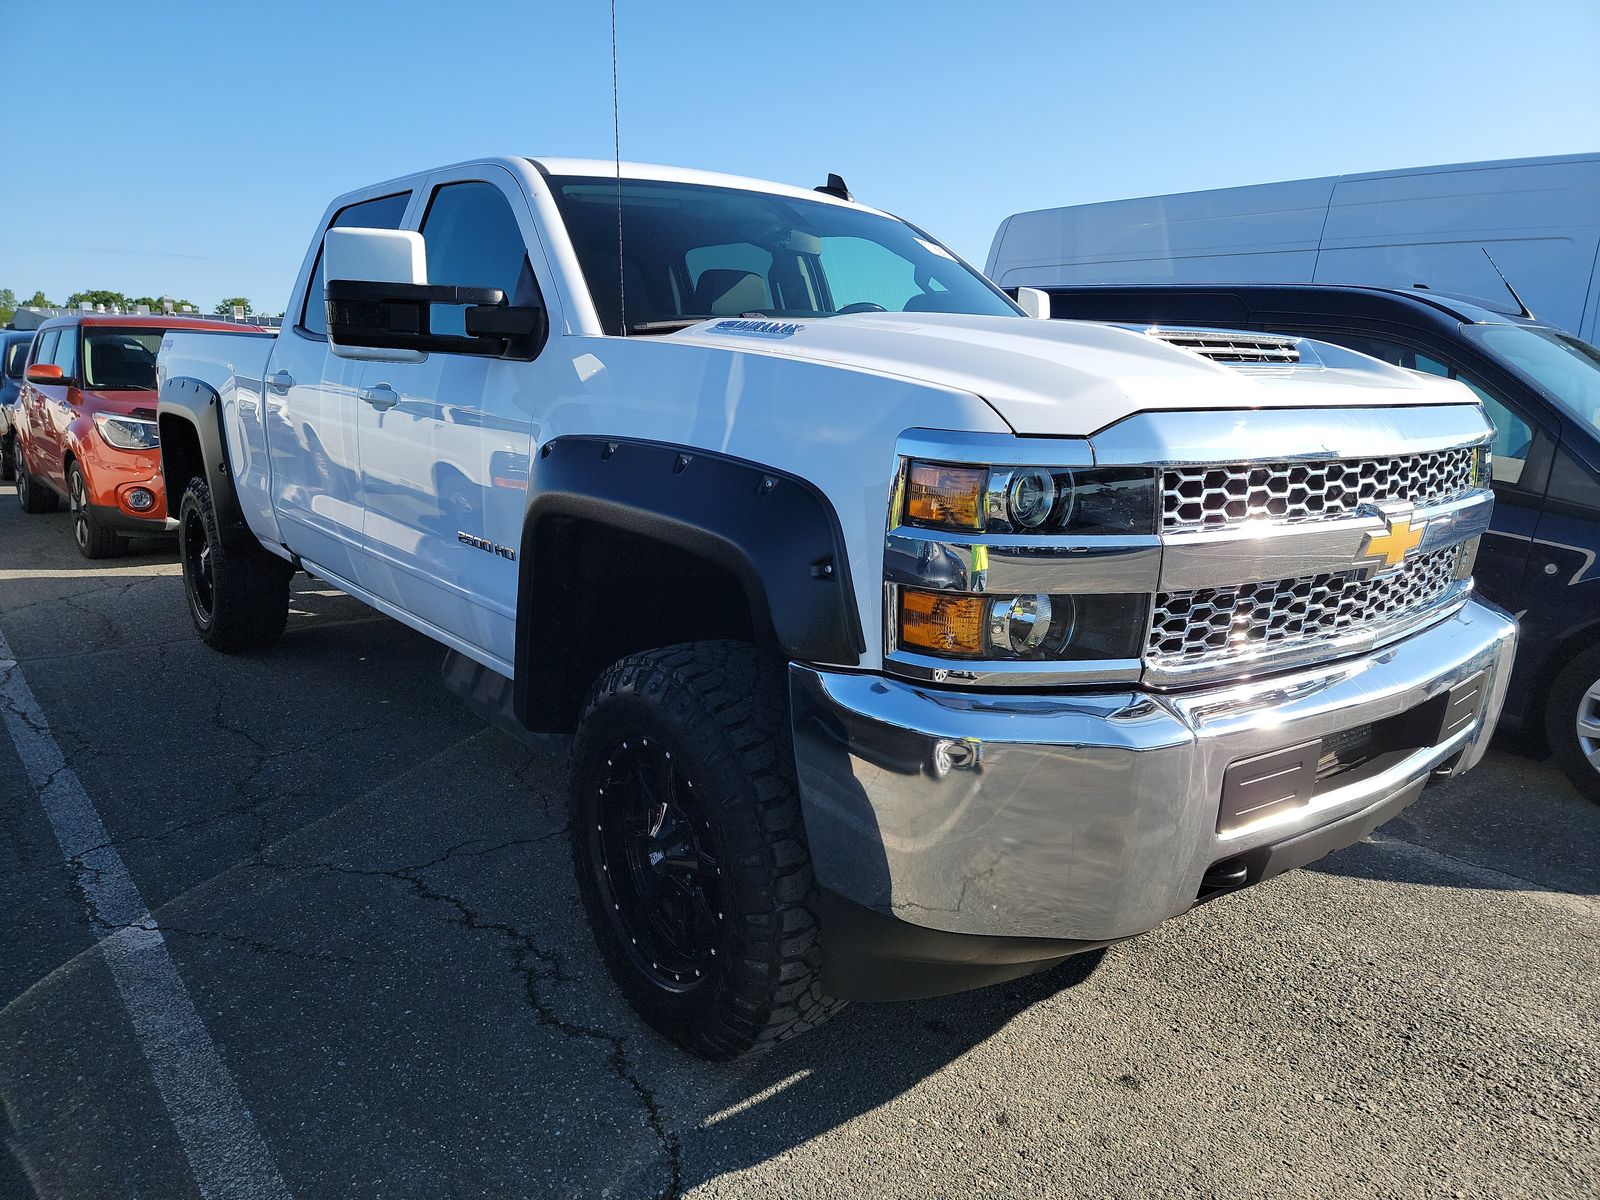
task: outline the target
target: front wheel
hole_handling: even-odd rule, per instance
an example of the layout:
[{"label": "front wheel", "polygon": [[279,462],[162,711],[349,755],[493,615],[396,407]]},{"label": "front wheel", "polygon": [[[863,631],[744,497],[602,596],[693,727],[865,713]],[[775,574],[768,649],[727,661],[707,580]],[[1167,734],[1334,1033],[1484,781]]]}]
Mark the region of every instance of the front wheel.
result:
[{"label": "front wheel", "polygon": [[183,495],[179,515],[179,548],[181,565],[193,623],[205,644],[222,652],[235,652],[270,647],[280,639],[287,621],[290,583],[295,568],[252,542],[226,546],[221,540],[209,485],[197,478],[190,482]]},{"label": "front wheel", "polygon": [[46,485],[37,481],[30,475],[19,444],[16,451],[17,471],[16,484],[18,499],[23,512],[30,514],[46,514],[56,511],[58,504],[58,495]]},{"label": "front wheel", "polygon": [[75,462],[70,464],[67,471],[68,503],[73,521],[74,538],[79,551],[85,558],[93,560],[107,558],[123,550],[124,544],[119,535],[102,527],[90,503],[86,482],[79,464]]},{"label": "front wheel", "polygon": [[1600,645],[1579,654],[1560,671],[1552,687],[1546,704],[1546,734],[1555,760],[1579,792],[1592,802],[1600,803]]},{"label": "front wheel", "polygon": [[783,670],[751,646],[734,642],[700,642],[632,655],[609,667],[591,693],[574,742],[571,781],[572,846],[581,893],[605,961],[620,990],[649,1025],[690,1052],[713,1060],[761,1051],[824,1022],[843,1005],[821,992],[818,902],[796,788]]}]

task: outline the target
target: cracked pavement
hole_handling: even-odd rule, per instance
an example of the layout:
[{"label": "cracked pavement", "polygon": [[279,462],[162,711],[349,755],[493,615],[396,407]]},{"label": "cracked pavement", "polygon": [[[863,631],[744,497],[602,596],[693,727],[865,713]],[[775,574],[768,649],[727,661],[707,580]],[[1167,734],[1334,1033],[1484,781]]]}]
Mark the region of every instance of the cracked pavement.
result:
[{"label": "cracked pavement", "polygon": [[[441,689],[434,644],[301,576],[285,642],[269,654],[224,659],[192,637],[175,562],[160,544],[99,564],[78,558],[63,515],[27,518],[0,488],[0,627],[110,839],[65,863],[10,741],[0,741],[0,884],[9,921],[0,945],[0,1195],[187,1197],[198,1193],[98,945],[116,930],[157,928],[289,1191],[296,1196],[838,1196],[1195,1194],[1591,1196],[1600,1190],[1600,815],[1546,765],[1497,750],[1475,776],[1427,796],[1372,841],[1041,977],[949,999],[853,1009],[765,1059],[717,1066],[692,1061],[641,1028],[610,985],[582,921],[565,843],[565,767],[488,727]],[[74,883],[110,848],[120,855],[150,910],[147,918],[100,924]]]}]

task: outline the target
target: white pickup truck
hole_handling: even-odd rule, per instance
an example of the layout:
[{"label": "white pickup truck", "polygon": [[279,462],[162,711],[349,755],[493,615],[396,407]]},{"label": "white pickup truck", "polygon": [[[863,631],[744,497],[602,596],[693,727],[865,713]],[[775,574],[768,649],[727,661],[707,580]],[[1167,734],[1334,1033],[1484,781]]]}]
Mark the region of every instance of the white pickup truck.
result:
[{"label": "white pickup truck", "polygon": [[1472,596],[1471,563],[1490,511],[1487,420],[1467,389],[1301,338],[1038,321],[917,227],[855,202],[838,178],[812,190],[679,169],[510,157],[458,165],[368,187],[334,201],[310,245],[278,335],[169,333],[160,354],[159,430],[194,625],[219,651],[263,648],[283,634],[291,574],[302,568],[444,644],[446,681],[481,710],[528,737],[571,737],[571,834],[578,879],[599,943],[618,984],[648,1023],[698,1054],[723,1058],[762,1048],[824,1020],[843,1000],[928,996],[1010,978],[1146,931],[1165,919],[1353,842],[1482,754],[1502,698],[1516,625]]}]

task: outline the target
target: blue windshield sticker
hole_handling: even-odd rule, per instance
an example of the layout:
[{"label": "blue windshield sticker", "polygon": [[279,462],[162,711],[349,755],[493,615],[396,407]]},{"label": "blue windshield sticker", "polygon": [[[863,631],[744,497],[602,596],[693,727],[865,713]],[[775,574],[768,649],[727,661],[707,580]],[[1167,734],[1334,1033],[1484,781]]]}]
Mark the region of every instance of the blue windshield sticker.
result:
[{"label": "blue windshield sticker", "polygon": [[804,329],[804,324],[754,319],[732,319],[720,321],[706,332],[711,332],[773,338],[789,337]]}]

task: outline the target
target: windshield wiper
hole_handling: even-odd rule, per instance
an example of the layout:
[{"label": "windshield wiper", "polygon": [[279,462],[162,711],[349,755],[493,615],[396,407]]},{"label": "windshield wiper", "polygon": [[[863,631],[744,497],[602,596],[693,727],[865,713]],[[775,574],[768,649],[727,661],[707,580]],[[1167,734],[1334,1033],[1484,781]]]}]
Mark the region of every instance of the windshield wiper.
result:
[{"label": "windshield wiper", "polygon": [[686,317],[681,318],[654,320],[630,324],[627,328],[628,334],[639,334],[643,335],[674,332],[693,326],[711,318],[708,317]]}]

